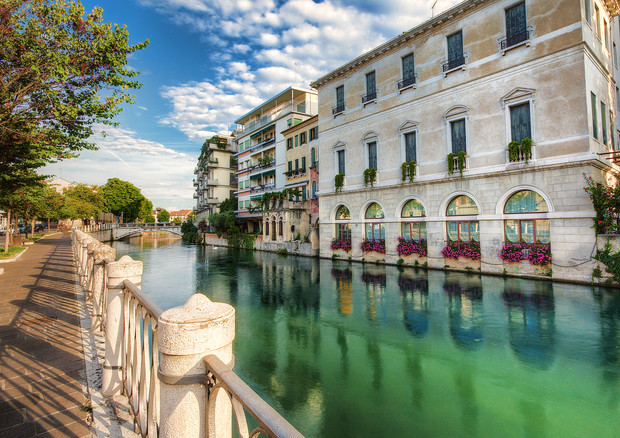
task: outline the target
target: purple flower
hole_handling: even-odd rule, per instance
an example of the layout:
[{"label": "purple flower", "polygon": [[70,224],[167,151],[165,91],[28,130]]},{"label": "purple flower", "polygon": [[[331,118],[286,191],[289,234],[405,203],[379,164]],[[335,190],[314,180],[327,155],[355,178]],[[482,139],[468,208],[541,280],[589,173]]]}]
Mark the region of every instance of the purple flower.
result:
[{"label": "purple flower", "polygon": [[368,252],[373,251],[383,254],[385,254],[386,250],[385,245],[385,240],[381,239],[382,240],[371,240],[364,238],[359,248],[364,252]]},{"label": "purple flower", "polygon": [[350,239],[346,239],[340,238],[341,239],[334,238],[331,243],[330,245],[330,249],[332,250],[336,250],[341,249],[347,252],[351,251],[351,241]]},{"label": "purple flower", "polygon": [[412,254],[416,254],[421,257],[425,257],[427,254],[427,240],[423,239],[416,241],[412,240],[408,241],[401,237],[398,237],[397,253],[401,256],[407,256]]},{"label": "purple flower", "polygon": [[446,246],[441,252],[445,258],[458,259],[459,257],[468,258],[472,260],[480,260],[481,257],[480,252],[480,243],[472,241],[472,242],[460,242],[449,241]]}]

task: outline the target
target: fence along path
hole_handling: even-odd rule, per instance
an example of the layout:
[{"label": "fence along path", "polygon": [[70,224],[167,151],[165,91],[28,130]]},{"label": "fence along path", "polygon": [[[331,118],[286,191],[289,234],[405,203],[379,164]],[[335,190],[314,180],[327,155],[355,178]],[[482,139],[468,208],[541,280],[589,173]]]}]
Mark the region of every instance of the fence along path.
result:
[{"label": "fence along path", "polygon": [[[194,294],[184,306],[163,311],[140,289],[143,264],[125,255],[115,262],[115,250],[75,228],[72,233],[73,249],[80,282],[86,291],[87,300],[91,303],[93,328],[105,332],[105,347],[102,392],[106,397],[124,393],[128,398],[136,432],[144,436],[230,438],[234,426],[240,437],[257,437],[262,434],[271,437],[302,437],[302,435],[237,376],[231,368],[234,361],[232,345],[235,335],[235,309],[228,304],[212,302],[202,294]],[[247,413],[255,419],[258,426],[250,431],[247,420]]]}]

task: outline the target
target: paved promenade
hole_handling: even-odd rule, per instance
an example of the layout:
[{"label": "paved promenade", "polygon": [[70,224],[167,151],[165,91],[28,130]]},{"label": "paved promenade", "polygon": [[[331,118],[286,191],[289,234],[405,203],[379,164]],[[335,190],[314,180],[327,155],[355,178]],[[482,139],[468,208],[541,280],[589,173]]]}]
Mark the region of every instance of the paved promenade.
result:
[{"label": "paved promenade", "polygon": [[41,436],[84,437],[93,435],[89,426],[91,415],[87,398],[84,394],[85,366],[81,335],[69,233],[52,235],[40,240],[16,261],[0,265],[5,271],[0,277],[0,438]]}]

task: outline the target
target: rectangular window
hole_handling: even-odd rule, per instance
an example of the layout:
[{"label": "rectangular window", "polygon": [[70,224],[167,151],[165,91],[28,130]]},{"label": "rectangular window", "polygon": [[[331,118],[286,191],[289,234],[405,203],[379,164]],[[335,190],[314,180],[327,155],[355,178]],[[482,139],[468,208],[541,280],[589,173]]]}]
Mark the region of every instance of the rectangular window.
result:
[{"label": "rectangular window", "polygon": [[309,140],[311,141],[317,138],[317,127],[310,129],[309,134]]},{"label": "rectangular window", "polygon": [[405,145],[405,161],[409,162],[412,161],[417,161],[416,154],[416,133],[415,132],[411,133],[407,133],[404,135]]},{"label": "rectangular window", "polygon": [[616,43],[611,43],[613,44],[612,48],[613,62],[615,68],[619,67],[618,66],[617,54],[617,50]]},{"label": "rectangular window", "polygon": [[456,154],[461,151],[466,152],[466,132],[465,119],[461,119],[454,121],[450,122],[451,132],[452,152]]},{"label": "rectangular window", "polygon": [[300,135],[300,144],[305,144],[306,142],[306,132],[302,132]]},{"label": "rectangular window", "polygon": [[414,54],[412,53],[402,58],[402,65],[403,79],[406,80],[414,78],[415,75],[414,70]]},{"label": "rectangular window", "polygon": [[591,100],[592,122],[592,128],[593,132],[592,133],[594,138],[598,140],[598,131],[597,110],[597,99],[595,94],[591,92]]},{"label": "rectangular window", "polygon": [[591,0],[585,0],[585,10],[586,20],[590,25],[591,23],[591,16],[592,12],[591,11]]},{"label": "rectangular window", "polygon": [[344,104],[345,106],[344,97],[344,86],[340,86],[336,88],[336,105],[333,109],[333,114],[336,114],[344,111]]},{"label": "rectangular window", "polygon": [[594,8],[595,8],[594,19],[594,27],[596,35],[596,36],[600,38],[600,11],[597,5],[595,3]]},{"label": "rectangular window", "polygon": [[345,151],[343,150],[339,150],[338,152],[337,150],[338,168],[338,173],[341,174],[345,174]]},{"label": "rectangular window", "polygon": [[295,171],[298,171],[299,169],[299,159],[295,159]]},{"label": "rectangular window", "polygon": [[511,131],[511,140],[519,142],[525,138],[531,138],[530,104],[528,103],[517,105],[510,107]]},{"label": "rectangular window", "polygon": [[607,145],[608,143],[607,131],[606,116],[607,110],[606,112],[606,107],[605,103],[601,102],[601,111],[602,131],[602,141],[604,145]]},{"label": "rectangular window", "polygon": [[608,28],[608,24],[606,20],[604,18],[603,20],[603,25],[602,29],[603,33],[603,43],[605,47],[609,52],[609,47]]},{"label": "rectangular window", "polygon": [[377,169],[377,143],[375,142],[370,142],[367,144],[368,152],[368,168],[373,168]]},{"label": "rectangular window", "polygon": [[302,157],[301,160],[301,167],[302,171],[305,171],[306,169],[306,157]]},{"label": "rectangular window", "polygon": [[306,200],[307,194],[306,187],[303,187],[302,190],[302,199],[305,200]]},{"label": "rectangular window", "polygon": [[615,138],[614,133],[615,129],[614,124],[614,116],[613,111],[609,111],[609,134],[611,142],[611,146],[614,151],[615,149]]},{"label": "rectangular window", "polygon": [[366,89],[367,95],[366,93],[365,99],[363,99],[364,102],[376,99],[376,78],[375,71],[374,71],[367,74],[366,75]]},{"label": "rectangular window", "polygon": [[506,44],[507,48],[512,46],[528,39],[526,19],[525,3],[523,2],[505,10],[505,14],[507,38]]},{"label": "rectangular window", "polygon": [[299,145],[299,135],[296,135],[295,138],[295,147],[298,147]]},{"label": "rectangular window", "polygon": [[288,164],[288,171],[289,173],[292,172],[292,161],[289,161]]},{"label": "rectangular window", "polygon": [[292,148],[292,138],[288,138],[287,141],[287,150],[293,149]]},{"label": "rectangular window", "polygon": [[455,68],[464,64],[465,62],[464,58],[463,45],[462,30],[456,33],[447,37],[448,49],[448,57],[447,70],[451,70]]}]

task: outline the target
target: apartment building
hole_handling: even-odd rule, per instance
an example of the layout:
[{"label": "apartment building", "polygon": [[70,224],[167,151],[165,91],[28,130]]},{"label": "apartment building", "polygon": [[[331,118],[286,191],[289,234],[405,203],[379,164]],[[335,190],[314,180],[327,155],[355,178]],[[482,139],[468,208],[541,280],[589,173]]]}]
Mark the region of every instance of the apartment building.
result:
[{"label": "apartment building", "polygon": [[233,140],[233,136],[217,135],[204,142],[197,166],[194,171],[196,177],[193,181],[196,191],[193,197],[197,200],[196,209],[196,218],[197,222],[208,219],[211,214],[219,212],[220,206],[225,199],[233,197],[237,189],[237,163],[235,155],[237,151],[237,145]]},{"label": "apartment building", "polygon": [[[337,255],[366,260],[383,259],[388,262],[421,263],[432,267],[470,269],[484,272],[546,275],[562,279],[588,280],[593,270],[591,259],[596,239],[592,225],[593,207],[584,189],[586,176],[601,182],[620,169],[613,163],[618,137],[615,120],[618,102],[617,71],[618,17],[620,6],[617,0],[484,0],[467,0],[321,77],[312,84],[319,96],[320,217],[321,257]],[[402,242],[413,242],[426,249],[407,257],[398,246]],[[511,244],[525,260],[515,263],[499,255]],[[529,254],[542,248],[553,262],[535,264]],[[464,256],[455,260],[449,250],[462,248]],[[350,251],[339,250],[339,241],[349,241]],[[478,255],[467,258],[467,248],[478,251]]]},{"label": "apartment building", "polygon": [[263,103],[235,121],[237,125],[235,142],[238,149],[236,156],[238,163],[238,189],[236,193],[238,200],[237,216],[243,223],[244,229],[250,232],[257,232],[263,228],[262,198],[265,193],[283,190],[285,183],[285,139],[281,132],[317,114],[318,108],[317,91],[294,87],[290,87]]}]

